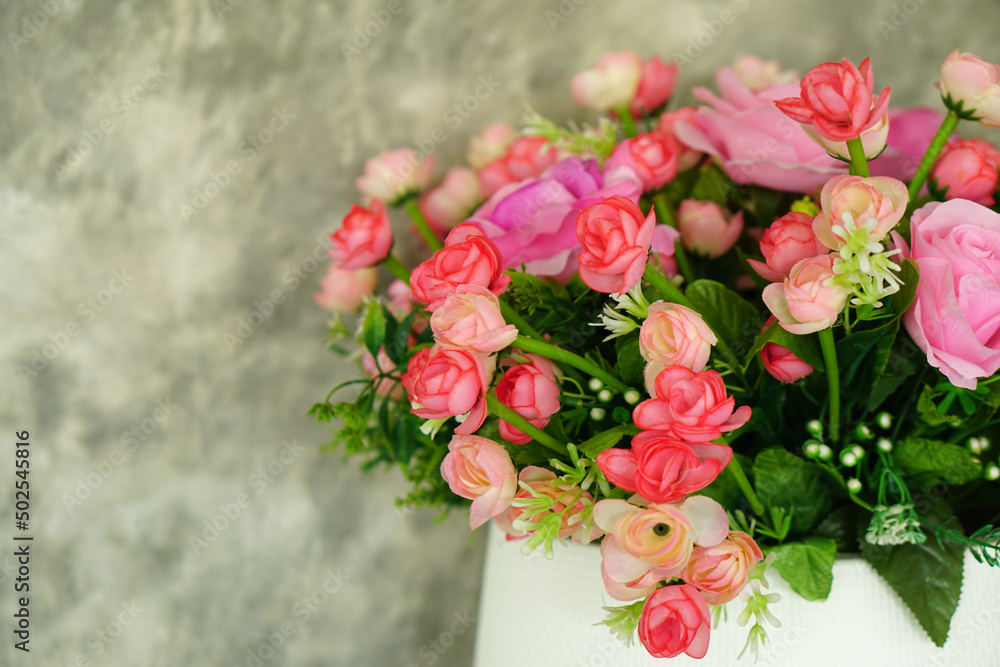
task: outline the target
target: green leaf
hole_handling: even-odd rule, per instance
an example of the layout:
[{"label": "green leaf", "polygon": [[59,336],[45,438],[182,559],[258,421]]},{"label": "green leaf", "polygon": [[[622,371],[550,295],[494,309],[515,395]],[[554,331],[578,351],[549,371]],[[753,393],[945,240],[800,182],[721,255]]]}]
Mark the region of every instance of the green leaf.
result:
[{"label": "green leaf", "polygon": [[737,189],[732,180],[719,168],[713,164],[709,163],[698,171],[698,178],[691,189],[688,198],[705,201],[711,201],[723,207],[727,207],[728,198],[729,194]]},{"label": "green leaf", "polygon": [[938,409],[933,399],[941,394],[929,385],[925,385],[918,400],[917,410],[923,420],[933,426],[943,424],[958,425],[962,422],[961,417],[955,415],[941,414]]},{"label": "green leaf", "polygon": [[[697,494],[707,496],[729,509],[740,507],[744,501],[743,494],[733,474],[723,474],[717,476],[713,482],[706,487],[698,491]],[[746,456],[739,454],[733,454],[740,459],[740,463],[744,469],[750,468],[751,460]]]},{"label": "green leaf", "polygon": [[[833,539],[837,545],[837,550],[841,552],[857,552],[859,548],[857,539],[859,517],[863,512],[859,506],[852,504],[840,506],[829,513],[812,531],[815,536]],[[870,514],[865,513],[865,518],[866,526]]]},{"label": "green leaf", "polygon": [[[875,383],[868,398],[867,411],[874,411],[910,377],[916,372],[917,368],[910,360],[909,356],[902,351],[900,345],[894,344],[887,358],[883,373]],[[896,344],[901,340],[897,336]],[[908,342],[907,338],[901,339]]]},{"label": "green leaf", "polygon": [[[948,636],[952,617],[958,605],[963,576],[963,559],[965,544],[943,540],[941,545],[932,538],[921,544],[907,544],[896,546],[871,545],[863,541],[862,554],[879,574],[897,593],[902,600],[912,611],[920,624],[937,646],[943,647]],[[946,524],[947,528],[962,531],[956,519],[952,518]]]},{"label": "green leaf", "polygon": [[594,460],[600,453],[617,445],[624,437],[634,435],[638,433],[639,429],[631,424],[624,424],[612,428],[597,434],[591,438],[580,444],[577,448],[580,453],[587,458]]},{"label": "green leaf", "polygon": [[771,550],[777,554],[773,565],[777,571],[793,590],[806,600],[812,601],[825,600],[829,595],[833,579],[832,569],[836,554],[836,541],[830,538],[810,537],[800,542],[794,542],[778,545]]},{"label": "green leaf", "polygon": [[[413,324],[416,315],[416,311],[412,311],[401,321],[397,323],[392,332],[388,331],[390,327],[387,326],[386,337],[384,343],[384,348],[387,355],[394,364],[398,367],[405,366],[409,344],[409,338]],[[387,319],[387,324],[392,320]],[[391,317],[391,313],[387,314]]]},{"label": "green leaf", "polygon": [[841,385],[844,389],[847,407],[858,402],[867,404],[875,387],[885,370],[899,327],[899,319],[894,319],[888,323],[873,329],[856,332],[844,337],[836,345],[841,377]]},{"label": "green leaf", "polygon": [[891,297],[891,306],[892,312],[899,316],[905,313],[910,307],[914,301],[920,274],[918,264],[911,258],[907,258],[902,261],[899,276],[903,284],[898,292]]},{"label": "green leaf", "polygon": [[768,342],[773,342],[792,351],[795,356],[816,368],[825,368],[821,350],[814,334],[804,335],[797,335],[789,333],[781,327],[779,322],[775,321],[766,326],[756,338],[753,345],[744,358],[744,368],[748,368],[753,361]]},{"label": "green leaf", "polygon": [[915,437],[909,437],[895,447],[894,454],[894,461],[912,475],[929,474],[935,480],[940,478],[951,484],[962,484],[979,478],[982,473],[982,465],[965,448],[958,445]]},{"label": "green leaf", "polygon": [[377,356],[379,348],[381,348],[385,337],[386,327],[386,320],[381,305],[373,300],[368,306],[363,325],[363,337],[365,345],[369,351],[373,356]]},{"label": "green leaf", "polygon": [[638,337],[630,338],[617,338],[616,346],[617,350],[617,365],[616,369],[623,382],[630,386],[644,386],[644,371],[646,363],[640,352]]},{"label": "green leaf", "polygon": [[753,467],[755,489],[765,506],[778,506],[792,512],[792,533],[804,534],[820,519],[827,514],[832,503],[827,474],[816,464],[802,459],[782,448],[768,448],[757,455]]},{"label": "green leaf", "polygon": [[764,321],[752,304],[735,292],[715,281],[702,279],[692,282],[685,291],[685,295],[713,330],[733,351],[740,358],[750,346]]}]

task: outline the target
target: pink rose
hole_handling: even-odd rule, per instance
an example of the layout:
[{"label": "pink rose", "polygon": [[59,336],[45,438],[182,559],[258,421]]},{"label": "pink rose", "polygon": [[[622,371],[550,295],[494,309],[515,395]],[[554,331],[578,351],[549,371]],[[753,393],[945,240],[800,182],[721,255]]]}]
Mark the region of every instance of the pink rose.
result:
[{"label": "pink rose", "polygon": [[639,339],[640,353],[647,362],[647,383],[651,388],[654,375],[667,365],[681,365],[696,371],[702,370],[708,362],[712,346],[717,343],[717,337],[698,312],[685,306],[659,301],[651,304],[648,310],[648,317],[641,325]]},{"label": "pink rose", "polygon": [[390,312],[398,319],[402,319],[413,310],[412,301],[412,291],[407,283],[402,280],[398,279],[390,283],[386,291],[389,298],[387,305]]},{"label": "pink rose", "polygon": [[[556,376],[557,368],[547,359],[531,354],[524,354],[527,362],[509,366],[496,388],[497,399],[540,429],[544,429],[552,415],[559,411],[560,405],[560,391]],[[502,420],[499,423],[499,431],[502,439],[515,444],[525,444],[533,438]]]},{"label": "pink rose", "polygon": [[648,192],[658,189],[673,179],[678,171],[678,160],[679,146],[675,139],[659,131],[653,131],[622,141],[616,148],[605,164],[605,169],[620,165],[630,167],[642,181],[644,190]]},{"label": "pink rose", "polygon": [[679,67],[675,62],[671,61],[669,65],[663,63],[658,56],[653,56],[643,63],[636,93],[630,103],[630,111],[632,116],[638,118],[653,114],[667,103],[673,92],[678,77]]},{"label": "pink rose", "polygon": [[654,431],[692,443],[708,442],[744,425],[751,417],[751,409],[747,406],[735,407],[735,399],[727,395],[725,384],[718,372],[713,370],[696,372],[682,366],[668,366],[657,375],[654,382],[654,398],[639,403],[633,410],[633,420],[640,429]]},{"label": "pink rose", "polygon": [[687,443],[654,431],[645,431],[632,438],[630,449],[612,448],[600,453],[596,459],[599,469],[612,484],[631,493],[639,493],[643,498],[656,503],[666,503],[675,502],[709,485],[731,461],[732,451],[728,445]]},{"label": "pink rose", "polygon": [[376,199],[372,202],[370,210],[358,205],[353,205],[343,220],[341,228],[329,236],[333,246],[328,252],[340,269],[351,270],[364,268],[378,263],[388,255],[393,241],[393,237],[388,215],[381,201]]},{"label": "pink rose", "polygon": [[427,304],[427,310],[432,311],[440,306],[448,295],[454,293],[460,285],[475,285],[486,288],[495,295],[503,293],[510,281],[510,276],[503,275],[504,259],[496,246],[477,226],[470,224],[460,224],[451,231],[445,240],[444,247],[432,257],[415,268],[410,277],[410,285],[414,299]]},{"label": "pink rose", "polygon": [[[549,511],[552,514],[562,514],[558,534],[561,539],[569,538],[576,542],[585,544],[600,537],[603,533],[595,524],[583,521],[583,513],[595,504],[592,495],[578,487],[562,483],[552,471],[534,466],[526,466],[517,478],[520,484],[515,500],[530,500],[537,497],[546,496],[554,501]],[[526,510],[513,504],[507,511],[495,517],[495,524],[512,539],[526,536],[526,532],[516,526]],[[571,509],[565,512],[566,507]]]},{"label": "pink rose", "polygon": [[378,377],[388,375],[397,369],[396,365],[385,352],[384,347],[379,347],[377,359],[366,349],[362,356],[362,368],[369,377],[376,381],[375,386],[376,395],[388,396],[396,400],[402,400],[404,389],[398,381],[389,377]]},{"label": "pink rose", "polygon": [[364,297],[371,295],[375,289],[377,281],[377,269],[371,267],[354,270],[345,270],[332,263],[321,283],[321,289],[314,294],[314,299],[322,308],[334,312],[355,312],[361,307]]},{"label": "pink rose", "polygon": [[875,126],[887,113],[890,89],[886,88],[876,96],[874,92],[874,79],[868,57],[857,68],[846,58],[840,63],[824,63],[813,68],[802,80],[800,86],[800,97],[790,97],[774,101],[778,108],[795,121],[813,126],[820,137],[837,142],[853,139]]},{"label": "pink rose", "polygon": [[388,151],[366,161],[364,175],[355,180],[356,187],[365,197],[388,202],[394,205],[404,199],[423,190],[429,183],[433,172],[434,160],[433,155],[424,160],[414,151],[408,148],[400,148]]},{"label": "pink rose", "polygon": [[848,294],[846,288],[833,282],[833,255],[825,255],[801,261],[795,265],[783,283],[773,283],[763,289],[762,299],[785,330],[798,335],[808,334],[832,327],[846,304]]},{"label": "pink rose", "polygon": [[482,195],[485,199],[491,197],[504,186],[537,177],[562,157],[561,152],[551,147],[543,137],[519,137],[513,141],[504,154],[481,167],[478,172]]},{"label": "pink rose", "polygon": [[909,199],[906,184],[889,177],[866,177],[842,175],[830,179],[821,191],[821,211],[813,221],[813,230],[820,241],[830,249],[838,250],[847,239],[852,229],[867,229],[867,242],[880,242],[902,217]]},{"label": "pink rose", "polygon": [[799,87],[793,84],[776,84],[759,91],[750,91],[729,68],[717,71],[716,77],[722,97],[718,97],[705,88],[694,88],[693,95],[708,106],[699,107],[692,123],[678,122],[676,135],[686,145],[717,157],[728,176],[740,184],[753,184],[784,191],[805,192],[821,186],[830,176],[848,171],[845,164],[829,156],[824,149],[811,140],[800,125],[787,118],[774,104],[774,100],[796,94]]},{"label": "pink rose", "polygon": [[797,71],[791,70],[782,70],[779,60],[765,60],[753,55],[742,56],[735,61],[732,69],[743,85],[752,91],[759,91],[776,84],[789,84],[799,81],[799,75]]},{"label": "pink rose", "polygon": [[576,234],[583,251],[579,256],[580,279],[590,287],[598,292],[623,294],[633,288],[640,280],[644,272],[655,225],[655,214],[651,207],[649,215],[644,217],[639,208],[632,200],[618,194],[581,210],[576,218]]},{"label": "pink rose", "polygon": [[674,139],[677,145],[678,157],[677,172],[684,172],[698,165],[704,156],[702,152],[686,145],[677,135],[675,128],[678,122],[691,123],[695,120],[696,107],[680,107],[674,111],[661,114],[657,126],[657,131]]},{"label": "pink rose", "polygon": [[700,591],[707,602],[714,605],[724,604],[736,598],[746,585],[750,572],[763,558],[763,554],[754,540],[748,534],[738,531],[731,531],[721,543],[713,546],[695,548],[681,576],[685,582],[694,586]]},{"label": "pink rose", "polygon": [[455,435],[448,445],[449,453],[445,456],[440,468],[442,476],[455,494],[473,501],[470,510],[470,527],[475,529],[490,519],[506,512],[517,491],[517,472],[509,455],[503,446],[489,439],[472,435]]},{"label": "pink rose", "polygon": [[746,260],[761,277],[772,282],[782,280],[787,277],[793,266],[799,262],[829,252],[823,243],[817,238],[812,226],[813,220],[808,214],[797,212],[789,212],[774,222],[765,230],[760,242],[760,248],[766,263],[751,259]]},{"label": "pink rose", "polygon": [[941,203],[931,203],[915,211],[911,221],[911,247],[907,248],[898,234],[893,237],[903,250],[903,257],[913,257],[921,271],[914,304],[903,317],[904,325],[916,344],[926,353],[928,363],[942,372],[953,385],[975,390],[978,378],[993,376],[1000,368],[1000,214],[968,200],[957,199]]},{"label": "pink rose", "polygon": [[517,132],[509,123],[498,122],[487,126],[479,134],[472,137],[469,142],[468,161],[471,166],[478,170],[495,160],[501,157],[506,153],[507,149],[517,136]]},{"label": "pink rose", "polygon": [[574,100],[581,106],[601,111],[607,111],[630,105],[638,89],[643,70],[643,64],[640,54],[628,51],[603,53],[593,68],[579,73],[571,81],[571,92]]},{"label": "pink rose", "polygon": [[[772,342],[767,342],[760,352],[760,359],[766,371],[773,377],[783,383],[792,383],[812,373],[814,369],[811,365],[800,359],[787,348]],[[765,327],[776,319],[772,316],[765,322]]]},{"label": "pink rose", "polygon": [[684,247],[698,254],[714,258],[722,256],[736,243],[743,229],[743,221],[742,210],[734,214],[724,209],[714,202],[688,199],[681,202],[678,213],[678,226]]},{"label": "pink rose", "polygon": [[672,658],[684,653],[693,658],[699,659],[705,656],[708,650],[711,621],[706,601],[696,588],[687,584],[665,586],[658,589],[644,602],[638,626],[638,635],[642,644],[652,656],[660,658]]},{"label": "pink rose", "polygon": [[500,249],[507,267],[518,269],[525,263],[527,272],[537,275],[552,276],[565,281],[578,270],[577,257],[582,250],[576,234],[576,218],[580,210],[618,194],[637,203],[642,191],[641,181],[632,169],[622,166],[600,168],[596,161],[574,158],[562,159],[544,171],[540,178],[531,178],[504,186],[473,214],[469,222],[477,225]]},{"label": "pink rose", "polygon": [[426,419],[441,419],[469,415],[454,431],[460,435],[471,435],[481,426],[486,416],[486,406],[485,393],[488,386],[488,377],[482,361],[475,355],[464,350],[424,348],[411,358],[401,381],[413,404],[412,413]]},{"label": "pink rose", "polygon": [[[873,125],[860,134],[864,154],[867,160],[872,160],[878,157],[886,149],[890,130],[890,123],[891,115],[890,110],[886,107],[881,115]],[[850,161],[850,152],[846,141],[839,141],[828,139],[821,134],[814,125],[806,124],[801,126],[807,134],[830,154],[846,161]],[[872,106],[879,106],[879,98],[876,94],[873,98]]]},{"label": "pink rose", "polygon": [[728,519],[723,507],[709,497],[691,496],[680,504],[653,504],[643,508],[622,500],[602,500],[594,506],[594,521],[607,535],[601,546],[602,562],[602,574],[606,589],[613,598],[624,601],[638,599],[651,593],[658,581],[679,576],[689,559],[695,545],[709,546],[718,544],[727,536]]},{"label": "pink rose", "polygon": [[464,220],[482,200],[479,178],[474,170],[463,167],[452,167],[447,173],[443,182],[438,186],[426,192],[421,196],[419,205],[428,222],[438,232],[449,230]]},{"label": "pink rose", "polygon": [[997,190],[1000,165],[1000,153],[989,143],[981,139],[962,139],[945,148],[931,170],[930,177],[936,190],[944,192],[947,199],[966,199],[987,206],[994,205],[994,194]]},{"label": "pink rose", "polygon": [[960,53],[957,49],[949,54],[942,66],[939,86],[942,94],[952,107],[960,104],[964,112],[975,111],[975,117],[980,123],[989,127],[1000,127],[1000,65],[983,61],[972,53]]},{"label": "pink rose", "polygon": [[443,348],[463,349],[479,355],[488,355],[496,353],[513,343],[518,334],[516,327],[505,323],[497,296],[485,288],[478,285],[458,285],[456,292],[445,297],[443,304],[434,311],[430,319],[430,325],[439,346]]},{"label": "pink rose", "polygon": [[944,119],[944,114],[935,109],[923,107],[889,109],[889,120],[888,144],[881,156],[869,163],[871,176],[889,176],[902,181],[911,181],[924,154]]}]

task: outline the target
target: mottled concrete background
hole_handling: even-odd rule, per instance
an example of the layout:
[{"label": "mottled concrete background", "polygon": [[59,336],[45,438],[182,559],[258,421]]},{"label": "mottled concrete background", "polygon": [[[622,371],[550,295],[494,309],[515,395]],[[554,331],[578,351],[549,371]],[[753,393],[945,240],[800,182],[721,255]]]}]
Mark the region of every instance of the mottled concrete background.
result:
[{"label": "mottled concrete background", "polygon": [[[633,48],[645,54],[686,55],[681,86],[707,82],[713,69],[746,52],[779,58],[801,70],[834,57],[873,58],[878,87],[891,83],[897,103],[935,103],[936,65],[957,45],[997,62],[997,2],[740,0],[475,2],[166,0],[6,0],[0,3],[0,289],[2,294],[0,528],[0,664],[184,666],[469,665],[483,551],[460,515],[435,526],[432,513],[397,515],[392,500],[404,490],[397,472],[384,470],[363,479],[337,455],[316,452],[326,433],[303,413],[335,383],[357,371],[322,349],[326,317],[312,303],[324,237],[356,198],[352,185],[366,157],[388,148],[427,142],[437,127],[448,137],[435,151],[443,164],[463,157],[468,137],[494,119],[518,120],[526,102],[554,118],[588,118],[568,98],[569,78],[607,49]],[[13,433],[26,428],[31,433],[31,654],[12,650]],[[474,91],[479,76],[492,76],[500,87],[456,127],[443,114]]]}]

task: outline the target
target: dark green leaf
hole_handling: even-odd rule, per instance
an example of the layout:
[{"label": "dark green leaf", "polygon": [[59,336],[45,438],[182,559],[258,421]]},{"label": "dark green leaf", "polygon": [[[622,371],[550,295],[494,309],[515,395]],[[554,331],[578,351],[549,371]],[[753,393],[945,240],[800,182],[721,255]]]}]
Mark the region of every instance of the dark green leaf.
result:
[{"label": "dark green leaf", "polygon": [[[813,529],[813,534],[818,537],[832,538],[837,544],[837,550],[841,552],[856,552],[858,548],[858,542],[857,538],[860,509],[857,505],[849,504],[838,507],[831,512]],[[866,526],[869,515],[865,514]]]},{"label": "dark green leaf", "polygon": [[[727,508],[737,508],[746,501],[733,475],[725,472],[717,476],[711,484],[697,492],[700,495],[708,496]],[[751,460],[744,455],[733,454],[740,458],[740,463],[745,470],[751,467]]]},{"label": "dark green leaf", "polygon": [[619,425],[598,434],[578,445],[578,451],[585,457],[593,460],[602,452],[618,444],[623,437],[634,435],[638,432],[638,428],[631,424]]},{"label": "dark green leaf", "polygon": [[754,306],[734,291],[730,290],[720,283],[710,280],[696,280],[689,285],[685,291],[685,295],[721,340],[727,343],[738,357],[742,357],[746,350],[750,348],[764,321]]},{"label": "dark green leaf", "polygon": [[753,464],[754,486],[765,506],[778,506],[792,512],[792,534],[804,534],[822,517],[826,515],[832,502],[827,475],[817,464],[803,460],[783,448],[769,448],[758,454]]},{"label": "dark green leaf", "polygon": [[700,169],[697,180],[689,193],[689,198],[704,201],[711,201],[723,207],[727,207],[728,198],[730,193],[736,190],[734,183],[721,169],[710,163]]},{"label": "dark green leaf", "polygon": [[407,355],[409,344],[409,337],[417,311],[411,311],[403,320],[399,322],[394,331],[390,334],[387,326],[387,332],[384,347],[386,354],[397,367],[404,366],[407,359]]},{"label": "dark green leaf", "polygon": [[979,478],[982,473],[982,465],[963,447],[954,444],[914,437],[909,437],[895,447],[894,454],[894,461],[912,475],[930,474],[934,480],[943,479],[950,484],[962,484]]},{"label": "dark green leaf", "polygon": [[908,341],[906,337],[897,337],[896,343],[890,351],[882,374],[875,383],[868,398],[867,410],[874,411],[908,379],[916,372],[916,367],[910,360],[908,356],[901,351],[899,343],[900,339]]},{"label": "dark green leaf", "polygon": [[856,332],[846,336],[836,343],[837,358],[841,373],[841,380],[844,386],[850,386],[855,379],[870,376],[872,384],[884,371],[895,336],[899,327],[898,319],[887,324],[868,330]]},{"label": "dark green leaf", "polygon": [[638,337],[631,338],[619,337],[616,342],[617,354],[617,372],[623,382],[630,386],[644,386],[644,379],[645,359],[641,356]]},{"label": "dark green leaf", "polygon": [[768,342],[773,342],[792,351],[795,356],[816,368],[825,368],[821,350],[814,334],[804,335],[798,335],[792,334],[783,329],[778,322],[774,321],[766,326],[756,338],[753,345],[744,358],[744,369],[749,366]]},{"label": "dark green leaf", "polygon": [[810,537],[802,541],[782,544],[771,549],[777,554],[774,564],[775,569],[794,591],[807,600],[813,601],[824,600],[829,596],[833,579],[832,569],[836,554],[836,543],[832,538]]},{"label": "dark green leaf", "polygon": [[378,303],[373,301],[369,305],[364,321],[363,328],[363,337],[366,347],[373,356],[377,356],[379,349],[382,345],[385,337],[386,325],[385,317],[382,308]]},{"label": "dark green leaf", "polygon": [[[937,646],[944,646],[950,627],[952,617],[958,605],[962,585],[964,544],[946,541],[941,544],[930,536],[925,543],[894,546],[878,546],[863,542],[863,555],[883,579],[895,590],[902,600],[912,611],[920,624]],[[961,526],[953,518],[944,525],[949,528],[961,531]]]},{"label": "dark green leaf", "polygon": [[899,317],[908,310],[914,301],[920,273],[917,263],[910,257],[902,261],[899,276],[903,283],[898,292],[892,296],[891,307],[892,311]]},{"label": "dark green leaf", "polygon": [[955,415],[941,414],[938,409],[934,399],[941,394],[934,389],[929,385],[925,385],[918,400],[917,410],[924,421],[933,426],[943,424],[957,425],[961,423],[961,418]]}]

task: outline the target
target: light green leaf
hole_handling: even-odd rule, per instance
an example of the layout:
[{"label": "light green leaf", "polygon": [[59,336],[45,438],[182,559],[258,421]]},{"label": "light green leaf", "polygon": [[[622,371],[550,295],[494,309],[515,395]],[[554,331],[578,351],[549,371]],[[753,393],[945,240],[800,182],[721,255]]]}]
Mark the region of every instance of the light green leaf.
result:
[{"label": "light green leaf", "polygon": [[802,541],[782,544],[771,549],[777,554],[774,564],[775,569],[794,591],[808,601],[825,600],[829,595],[833,579],[832,569],[836,554],[836,542],[832,538],[810,537]]}]

